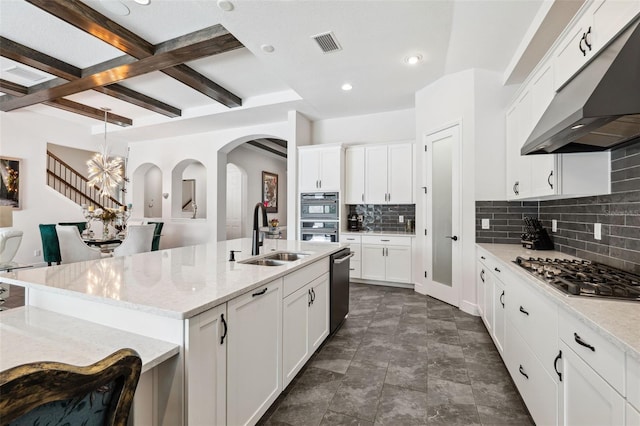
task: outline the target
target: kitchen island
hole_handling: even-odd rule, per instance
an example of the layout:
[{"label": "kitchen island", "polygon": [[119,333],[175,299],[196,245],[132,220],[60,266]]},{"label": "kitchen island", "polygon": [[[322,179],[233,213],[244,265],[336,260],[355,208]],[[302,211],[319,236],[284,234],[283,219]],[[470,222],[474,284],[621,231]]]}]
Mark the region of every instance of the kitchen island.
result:
[{"label": "kitchen island", "polygon": [[[261,253],[293,252],[306,254],[298,260],[267,266],[242,263],[251,257],[251,239],[237,239],[228,241],[50,267],[14,271],[0,276],[1,281],[25,287],[25,304],[178,345],[181,351],[175,362],[158,366],[154,375],[153,419],[155,424],[254,424],[283,390],[284,376],[299,370],[313,353],[306,341],[301,341],[300,336],[322,342],[328,334],[329,256],[344,246],[337,244],[320,244],[280,240],[266,240]],[[314,298],[296,297],[307,290]],[[228,261],[232,250],[236,252],[236,262]],[[290,319],[283,324],[283,316]]]}]

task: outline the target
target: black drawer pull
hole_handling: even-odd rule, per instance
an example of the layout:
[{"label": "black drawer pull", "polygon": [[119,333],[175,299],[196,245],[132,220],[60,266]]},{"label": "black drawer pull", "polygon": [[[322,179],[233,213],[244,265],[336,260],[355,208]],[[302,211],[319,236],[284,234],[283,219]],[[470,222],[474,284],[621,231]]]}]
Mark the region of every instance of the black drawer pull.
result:
[{"label": "black drawer pull", "polygon": [[595,347],[583,341],[581,337],[576,333],[574,331],[574,338],[577,343],[595,352]]},{"label": "black drawer pull", "polygon": [[520,305],[519,311],[528,316],[529,316],[529,313],[521,306]]},{"label": "black drawer pull", "polygon": [[554,361],[554,369],[559,378],[559,381],[562,381],[562,373],[559,372],[557,368],[557,364],[560,359],[561,361],[562,355],[562,351],[560,350],[558,355],[557,356]]},{"label": "black drawer pull", "polygon": [[525,373],[523,368],[521,364],[519,367],[519,372],[527,379],[529,379],[529,376]]},{"label": "black drawer pull", "polygon": [[315,292],[313,288],[311,288],[310,291],[311,291],[312,299],[312,305],[315,301],[315,297],[316,298]]},{"label": "black drawer pull", "polygon": [[499,268],[495,267],[494,269],[495,271],[500,273],[501,271]]},{"label": "black drawer pull", "polygon": [[252,294],[252,297],[254,297],[262,295],[266,293],[267,292],[267,288],[264,288],[264,289],[258,292]]},{"label": "black drawer pull", "polygon": [[482,261],[483,260],[485,260],[487,259],[483,256],[481,256]]},{"label": "black drawer pull", "polygon": [[484,276],[485,272],[484,269],[482,269],[480,275],[480,277],[483,283],[485,282],[485,280]]},{"label": "black drawer pull", "polygon": [[309,288],[308,293],[308,307],[310,307],[312,303],[312,298],[311,291]]},{"label": "black drawer pull", "polygon": [[505,305],[504,303],[504,299],[505,291],[503,290],[501,294],[499,299],[501,304],[502,304],[503,309]]},{"label": "black drawer pull", "polygon": [[224,329],[223,334],[221,337],[220,344],[222,345],[224,342],[224,340],[227,335],[227,324],[225,319],[224,318],[224,314],[221,314],[221,318],[222,324]]}]

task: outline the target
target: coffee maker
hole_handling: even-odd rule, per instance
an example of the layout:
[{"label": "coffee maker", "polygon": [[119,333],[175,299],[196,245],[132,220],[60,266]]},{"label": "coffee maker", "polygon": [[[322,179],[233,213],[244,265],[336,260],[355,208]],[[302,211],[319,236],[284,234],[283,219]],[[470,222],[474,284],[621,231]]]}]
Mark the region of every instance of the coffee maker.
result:
[{"label": "coffee maker", "polygon": [[360,223],[356,214],[350,214],[348,218],[348,230],[351,231],[359,231],[360,229]]}]

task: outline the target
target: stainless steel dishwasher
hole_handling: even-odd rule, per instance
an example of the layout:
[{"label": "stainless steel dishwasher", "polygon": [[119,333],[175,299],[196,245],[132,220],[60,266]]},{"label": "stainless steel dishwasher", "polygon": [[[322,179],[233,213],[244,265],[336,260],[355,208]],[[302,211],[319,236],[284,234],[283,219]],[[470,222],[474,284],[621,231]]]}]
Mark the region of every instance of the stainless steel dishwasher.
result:
[{"label": "stainless steel dishwasher", "polygon": [[333,334],[340,326],[348,314],[349,308],[349,283],[350,259],[354,254],[349,248],[345,248],[330,256],[331,261],[330,264],[330,334]]}]

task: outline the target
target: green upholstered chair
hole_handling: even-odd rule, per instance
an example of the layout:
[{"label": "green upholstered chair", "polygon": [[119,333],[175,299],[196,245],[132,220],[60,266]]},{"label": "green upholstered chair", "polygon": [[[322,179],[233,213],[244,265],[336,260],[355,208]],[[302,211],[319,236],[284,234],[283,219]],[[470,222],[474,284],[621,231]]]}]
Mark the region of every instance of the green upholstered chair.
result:
[{"label": "green upholstered chair", "polygon": [[87,222],[66,222],[64,223],[59,223],[59,225],[64,226],[77,226],[80,233],[82,236],[82,234],[85,230],[87,226]]},{"label": "green upholstered chair", "polygon": [[155,251],[159,250],[159,246],[162,228],[164,223],[162,222],[148,222],[148,224],[155,224],[154,236],[152,241],[151,250],[151,251]]},{"label": "green upholstered chair", "polygon": [[54,262],[59,265],[61,261],[61,255],[57,233],[55,224],[40,224],[39,226],[42,243],[43,255],[44,260],[50,267],[53,261]]},{"label": "green upholstered chair", "polygon": [[55,424],[105,426],[126,426],[141,371],[142,362],[137,352],[131,349],[121,349],[94,364],[82,367],[56,362],[37,362],[22,365],[0,372],[0,416],[2,424],[17,425]]}]

